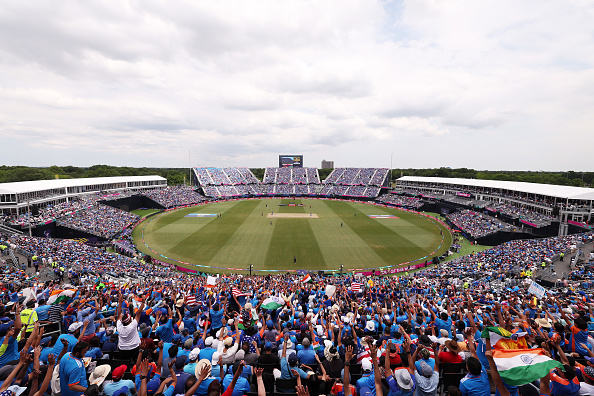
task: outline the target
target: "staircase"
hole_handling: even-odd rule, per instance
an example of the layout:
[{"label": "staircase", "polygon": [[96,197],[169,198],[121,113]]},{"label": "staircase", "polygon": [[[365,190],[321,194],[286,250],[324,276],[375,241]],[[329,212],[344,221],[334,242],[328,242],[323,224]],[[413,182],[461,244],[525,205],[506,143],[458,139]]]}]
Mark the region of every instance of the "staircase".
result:
[{"label": "staircase", "polygon": [[7,251],[9,258],[7,261],[10,261],[14,268],[16,269],[20,269],[19,266],[19,261],[17,257],[15,255],[12,249],[8,248]]},{"label": "staircase", "polygon": [[3,224],[0,224],[0,233],[6,234],[9,235],[23,235],[25,234],[21,231],[10,227]]}]

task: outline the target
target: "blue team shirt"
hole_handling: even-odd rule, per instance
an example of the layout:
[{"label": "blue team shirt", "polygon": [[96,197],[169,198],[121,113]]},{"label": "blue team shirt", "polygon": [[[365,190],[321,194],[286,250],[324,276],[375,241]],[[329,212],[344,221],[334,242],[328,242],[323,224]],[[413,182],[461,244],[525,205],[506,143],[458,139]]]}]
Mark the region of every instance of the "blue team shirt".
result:
[{"label": "blue team shirt", "polygon": [[223,310],[215,311],[214,309],[210,309],[210,316],[212,321],[211,326],[213,329],[217,329],[222,327]]},{"label": "blue team shirt", "polygon": [[165,342],[171,342],[173,338],[173,334],[172,319],[168,319],[166,323],[163,325],[159,326],[156,330],[156,334],[157,338]]},{"label": "blue team shirt", "polygon": [[[247,379],[240,376],[237,381],[234,387],[232,392],[232,396],[242,396],[250,392],[250,385]],[[224,377],[222,385],[224,389],[227,390],[231,383],[233,378],[233,374],[228,374]]]},{"label": "blue team shirt", "polygon": [[438,334],[441,329],[444,329],[448,331],[448,338],[452,338],[451,328],[452,324],[452,320],[451,317],[448,317],[447,321],[442,320],[441,318],[437,317],[435,320],[435,324],[437,325],[438,329]]},{"label": "blue team shirt", "polygon": [[86,376],[86,372],[83,361],[71,355],[71,353],[67,353],[61,358],[59,365],[59,372],[61,391],[62,396],[78,396],[83,395],[83,392],[74,391],[70,390],[69,385],[80,385],[86,388],[88,387]]},{"label": "blue team shirt", "polygon": [[490,396],[491,392],[487,372],[483,369],[480,375],[476,376],[469,373],[461,380],[459,388],[463,396]]}]

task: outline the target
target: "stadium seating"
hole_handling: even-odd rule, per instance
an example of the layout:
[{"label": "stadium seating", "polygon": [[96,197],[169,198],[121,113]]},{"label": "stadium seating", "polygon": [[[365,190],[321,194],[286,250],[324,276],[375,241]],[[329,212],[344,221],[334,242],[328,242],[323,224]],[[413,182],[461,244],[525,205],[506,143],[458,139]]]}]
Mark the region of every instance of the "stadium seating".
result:
[{"label": "stadium seating", "polygon": [[448,215],[447,218],[456,226],[473,237],[478,238],[503,230],[507,230],[510,226],[494,218],[484,214],[468,210],[464,210],[462,211],[453,213]]}]

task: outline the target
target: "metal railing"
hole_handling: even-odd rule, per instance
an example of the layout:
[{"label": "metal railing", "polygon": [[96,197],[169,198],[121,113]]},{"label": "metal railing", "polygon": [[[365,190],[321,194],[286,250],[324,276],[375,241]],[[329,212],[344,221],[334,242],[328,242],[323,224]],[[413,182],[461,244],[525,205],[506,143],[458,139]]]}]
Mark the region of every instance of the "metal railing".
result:
[{"label": "metal railing", "polygon": [[12,249],[8,248],[7,251],[8,254],[11,260],[13,266],[17,269],[19,269],[19,261],[17,257],[15,255]]},{"label": "metal railing", "polygon": [[7,234],[12,235],[24,235],[24,233],[11,227],[7,226],[3,224],[0,224],[0,231]]}]

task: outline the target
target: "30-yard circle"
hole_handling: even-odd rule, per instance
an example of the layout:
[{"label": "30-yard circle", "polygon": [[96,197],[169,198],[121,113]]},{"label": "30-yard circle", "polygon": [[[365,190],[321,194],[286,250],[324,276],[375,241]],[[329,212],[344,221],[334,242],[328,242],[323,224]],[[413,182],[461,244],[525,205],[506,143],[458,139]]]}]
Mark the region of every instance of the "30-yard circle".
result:
[{"label": "30-yard circle", "polygon": [[452,238],[447,228],[433,219],[411,212],[357,202],[314,199],[254,199],[227,201],[181,209],[161,214],[148,219],[137,226],[133,235],[136,244],[141,251],[163,261],[190,266],[199,266],[198,270],[207,271],[210,266],[215,273],[222,269],[246,269],[253,265],[254,270],[279,271],[302,269],[311,270],[338,270],[342,264],[344,270],[356,268],[383,268],[426,259],[430,256],[442,254],[450,247]]}]

